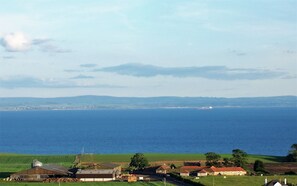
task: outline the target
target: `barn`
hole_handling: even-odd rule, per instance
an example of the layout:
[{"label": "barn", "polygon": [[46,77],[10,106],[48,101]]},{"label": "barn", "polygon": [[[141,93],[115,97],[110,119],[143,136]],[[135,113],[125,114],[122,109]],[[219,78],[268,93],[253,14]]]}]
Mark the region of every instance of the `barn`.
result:
[{"label": "barn", "polygon": [[11,175],[10,176],[10,180],[23,181],[34,181],[38,182],[39,181],[43,181],[48,178],[53,178],[68,177],[72,175],[72,173],[68,171],[68,169],[64,167],[58,165],[52,164],[46,164],[44,165],[40,162],[36,160],[34,160],[32,166],[32,168],[15,173]]},{"label": "barn", "polygon": [[207,171],[209,175],[237,175],[239,176],[247,174],[247,173],[243,168],[239,167],[221,167],[219,168],[212,166],[208,169],[205,170]]},{"label": "barn", "polygon": [[83,169],[78,169],[76,173],[76,178],[80,179],[80,181],[86,181],[84,182],[93,181],[112,181],[119,177],[121,174],[121,166],[116,164],[110,163],[104,163],[100,164],[95,166],[96,167]]},{"label": "barn", "polygon": [[165,165],[163,165],[159,166],[156,170],[156,174],[165,174],[169,172],[170,172],[171,168],[169,166]]}]

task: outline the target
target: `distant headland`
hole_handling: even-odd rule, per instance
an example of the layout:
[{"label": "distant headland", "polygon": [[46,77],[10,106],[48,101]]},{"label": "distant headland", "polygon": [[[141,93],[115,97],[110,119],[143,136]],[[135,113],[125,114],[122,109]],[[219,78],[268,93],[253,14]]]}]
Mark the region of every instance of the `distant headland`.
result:
[{"label": "distant headland", "polygon": [[78,96],[76,97],[68,97],[46,98],[30,98],[26,97],[4,98],[0,98],[0,111],[41,110],[85,110],[108,109],[207,109],[226,108],[230,107],[234,108],[239,107],[239,108],[250,107],[297,107],[297,96],[286,96],[264,97],[252,97],[232,98],[210,97],[122,97],[100,96]]}]

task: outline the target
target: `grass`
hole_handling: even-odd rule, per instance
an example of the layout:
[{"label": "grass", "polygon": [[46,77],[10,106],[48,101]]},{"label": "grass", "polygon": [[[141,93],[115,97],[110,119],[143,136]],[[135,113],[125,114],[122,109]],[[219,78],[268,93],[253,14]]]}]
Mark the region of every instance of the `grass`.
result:
[{"label": "grass", "polygon": [[70,164],[68,163],[73,163],[74,159],[75,159],[75,155],[31,155],[13,154],[0,154],[0,162],[9,164],[12,163],[21,163],[32,162],[32,160],[37,159],[45,163],[51,163],[49,162],[60,163],[65,163]]},{"label": "grass", "polygon": [[[204,155],[202,154],[144,154],[146,158],[147,158],[149,162],[164,161],[177,161],[194,160],[205,159]],[[112,162],[130,162],[130,160],[133,155],[134,154],[93,154],[95,155],[90,155],[85,158],[85,161],[90,161],[105,162],[103,161]]]},{"label": "grass", "polygon": [[36,159],[44,163],[53,163],[61,165],[66,167],[70,167],[72,165],[75,158],[75,155],[31,155],[11,154],[0,154],[0,173],[7,172],[14,172],[30,168],[33,160]]},{"label": "grass", "polygon": [[222,176],[214,176],[200,177],[200,179],[189,178],[192,179],[196,182],[199,182],[207,186],[213,186],[211,185],[220,186],[239,186],[237,185],[244,186],[263,186],[265,178],[269,179],[268,180],[268,181],[275,180],[284,180],[284,178],[287,178],[287,183],[292,183],[297,184],[297,176],[286,176],[288,175],[284,176],[237,176],[226,176],[226,178],[225,178]]},{"label": "grass", "polygon": [[[4,178],[8,177],[11,173],[19,171],[30,168],[32,162],[35,158],[44,163],[52,163],[62,165],[66,167],[72,166],[76,156],[74,155],[39,155],[17,154],[0,154],[0,178]],[[216,177],[203,177],[198,180],[194,181],[199,182],[207,186],[213,186],[213,180],[216,186],[236,186],[240,185],[242,186],[249,185],[258,186],[263,185],[265,177],[255,176],[228,176],[225,180],[221,175]],[[149,162],[172,161],[192,161],[205,160],[204,154],[145,154]],[[106,162],[119,162],[128,163],[133,154],[96,154],[92,155],[88,155],[84,156],[83,161]],[[275,163],[284,161],[284,157],[278,156],[254,155],[249,155],[248,159],[251,164],[257,159],[262,161],[266,163]],[[129,185],[142,186],[140,185],[149,186],[154,186],[163,185],[163,182],[139,182],[135,183],[117,182],[109,182],[108,185],[115,186],[122,186]],[[6,182],[0,182],[0,185],[15,186],[49,186],[58,185],[58,183],[28,183]],[[282,180],[286,177],[289,183],[297,184],[297,176],[271,176],[267,176],[268,180],[277,179],[282,179]],[[107,185],[107,183],[61,183],[61,185],[78,186],[96,186]],[[221,154],[221,158],[230,158],[232,154]]]},{"label": "grass", "polygon": [[[138,182],[134,183],[120,182],[91,182],[87,183],[85,182],[81,182],[79,183],[60,183],[61,186],[101,186],[105,185],[114,186],[162,186],[164,185],[163,182]],[[27,182],[23,183],[11,182],[0,182],[0,185],[7,186],[57,186],[60,184],[56,183],[33,183]],[[166,185],[171,186],[173,185],[167,183]]]},{"label": "grass", "polygon": [[[147,158],[149,162],[164,161],[190,161],[205,160],[205,155],[203,154],[154,154],[148,153],[150,154],[144,154],[146,158]],[[95,155],[90,155],[86,156],[85,161],[89,161],[104,162],[104,161],[109,162],[130,162],[130,158],[134,155],[132,154],[93,154]],[[258,159],[266,163],[282,162],[284,159],[284,157],[278,156],[257,155],[249,155],[248,159],[251,163]],[[230,158],[233,156],[230,154],[221,154],[222,158]]]},{"label": "grass", "polygon": [[[38,159],[40,161],[44,163],[51,163],[58,164],[63,166],[68,167],[72,166],[75,159],[75,155],[45,155],[11,154],[0,154],[0,177],[5,177],[11,173],[19,171],[30,168],[31,164],[34,159]],[[154,162],[163,161],[192,161],[205,160],[204,154],[145,154],[145,155],[150,163]],[[92,155],[87,155],[82,159],[83,161],[106,162],[121,162],[128,163],[133,154],[96,154]],[[249,162],[253,162],[257,159],[261,160],[266,163],[272,163],[279,162],[283,161],[283,158],[279,156],[252,155],[249,155]],[[221,154],[222,158],[226,157],[230,158],[232,156],[229,154]]]}]

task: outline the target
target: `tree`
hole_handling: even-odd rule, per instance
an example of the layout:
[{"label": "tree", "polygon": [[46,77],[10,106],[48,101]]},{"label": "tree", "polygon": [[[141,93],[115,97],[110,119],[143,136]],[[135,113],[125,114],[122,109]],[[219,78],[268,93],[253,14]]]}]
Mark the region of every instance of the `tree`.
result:
[{"label": "tree", "polygon": [[264,168],[264,163],[261,161],[260,160],[256,160],[254,163],[253,170],[256,172],[266,172]]},{"label": "tree", "polygon": [[232,158],[231,158],[233,163],[234,163],[235,166],[241,167],[245,167],[245,166],[247,163],[247,156],[248,156],[246,152],[242,150],[238,149],[234,149],[233,151],[232,149]]},{"label": "tree", "polygon": [[170,166],[171,169],[176,169],[176,165],[172,163]]},{"label": "tree", "polygon": [[220,165],[219,161],[221,158],[221,156],[220,155],[213,152],[208,152],[204,155],[206,156],[206,165],[209,166],[218,166]]},{"label": "tree", "polygon": [[291,149],[286,157],[286,160],[289,162],[297,162],[297,143],[291,145]]},{"label": "tree", "polygon": [[131,161],[129,165],[129,168],[132,169],[141,170],[148,166],[149,164],[148,165],[148,161],[144,156],[144,154],[140,153],[136,153],[131,159]]},{"label": "tree", "polygon": [[229,158],[223,158],[223,166],[228,167],[234,166],[233,165],[233,163],[231,159]]}]

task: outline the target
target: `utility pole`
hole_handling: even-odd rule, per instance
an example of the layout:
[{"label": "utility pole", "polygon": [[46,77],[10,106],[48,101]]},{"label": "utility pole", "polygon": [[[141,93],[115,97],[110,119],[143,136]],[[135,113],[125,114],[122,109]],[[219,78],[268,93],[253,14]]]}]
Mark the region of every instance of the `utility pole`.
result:
[{"label": "utility pole", "polygon": [[166,186],[166,173],[167,173],[165,168],[165,173],[164,177],[165,175],[164,180],[164,185]]}]

